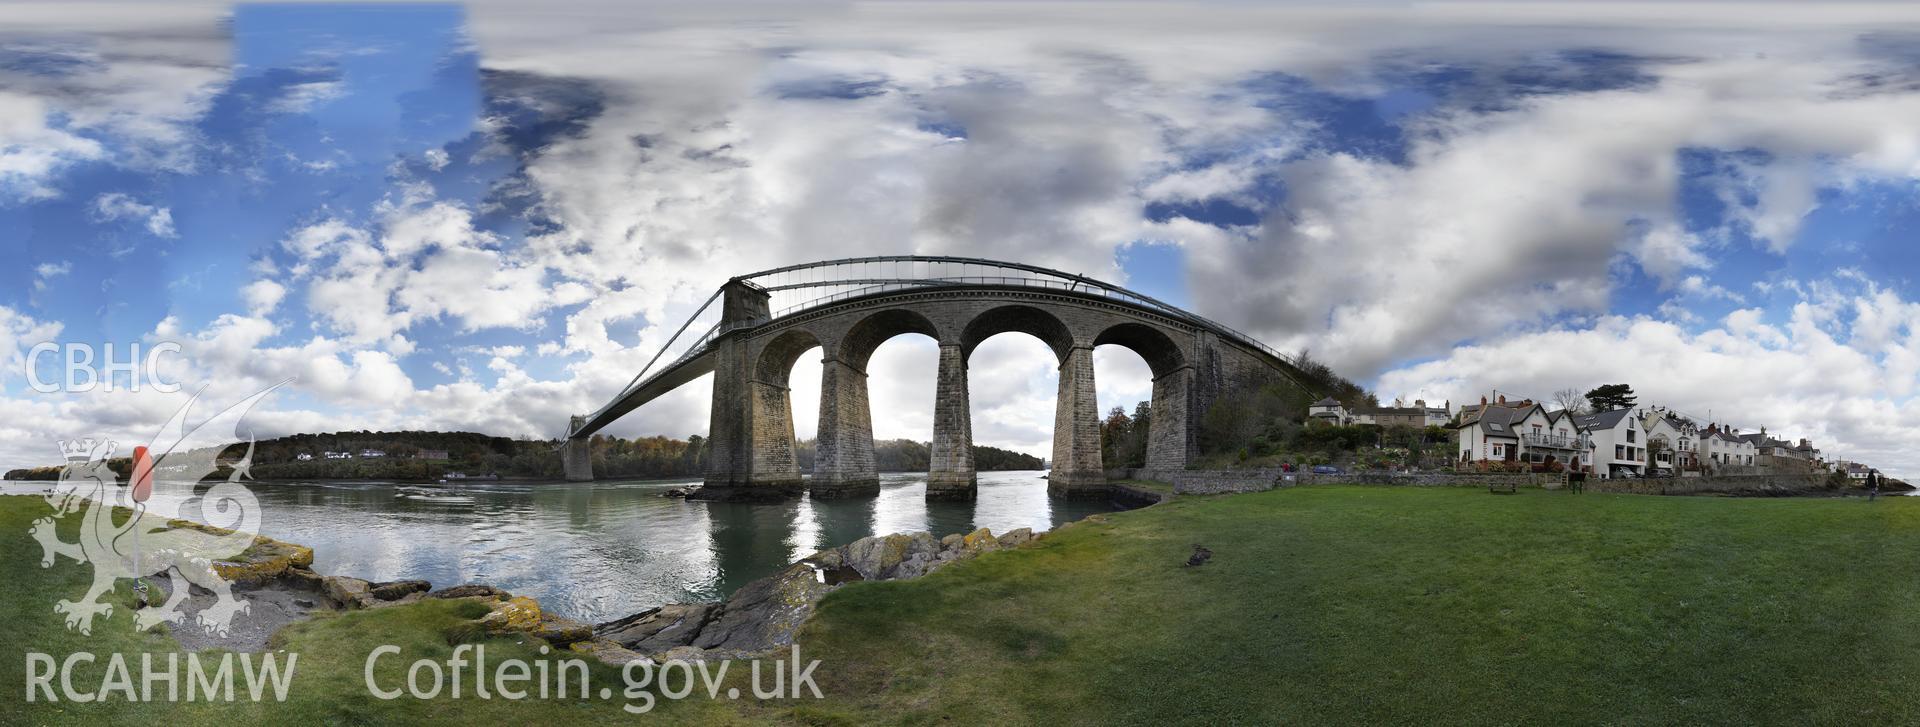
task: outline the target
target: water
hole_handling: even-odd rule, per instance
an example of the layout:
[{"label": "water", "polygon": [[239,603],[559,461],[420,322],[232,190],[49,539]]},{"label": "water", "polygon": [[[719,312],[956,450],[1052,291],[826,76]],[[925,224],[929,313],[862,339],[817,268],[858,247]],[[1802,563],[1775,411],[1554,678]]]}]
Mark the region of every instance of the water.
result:
[{"label": "water", "polygon": [[[1022,526],[1040,531],[1112,508],[1106,502],[1050,499],[1040,472],[982,472],[974,503],[926,503],[924,474],[884,474],[878,497],[763,505],[694,502],[660,496],[666,489],[696,485],[695,480],[574,483],[472,483],[443,487],[348,482],[248,483],[262,507],[261,534],[315,548],[317,573],[381,581],[420,577],[440,587],[483,582],[538,599],[546,609],[589,622],[610,620],[665,603],[718,601],[743,585],[818,550],[877,534],[926,531],[938,536],[986,527],[999,534]],[[159,483],[152,504],[158,513],[188,497],[185,483]],[[50,483],[7,482],[0,492],[23,494],[43,492]]]}]

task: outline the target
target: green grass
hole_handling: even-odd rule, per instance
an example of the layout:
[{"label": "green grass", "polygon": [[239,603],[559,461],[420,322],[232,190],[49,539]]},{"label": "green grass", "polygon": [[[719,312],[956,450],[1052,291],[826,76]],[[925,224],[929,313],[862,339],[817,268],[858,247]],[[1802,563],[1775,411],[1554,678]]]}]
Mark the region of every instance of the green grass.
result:
[{"label": "green grass", "polygon": [[[1920,661],[1920,500],[1690,498],[1556,493],[1533,490],[1498,498],[1472,488],[1304,487],[1237,496],[1193,497],[1073,525],[1031,547],[963,562],[916,581],[853,584],[830,595],[801,639],[828,700],[757,705],[692,701],[665,705],[653,715],[631,718],[605,702],[378,702],[361,688],[360,667],[371,644],[396,642],[413,654],[444,658],[462,620],[442,604],[331,616],[286,631],[285,647],[302,653],[292,704],[225,706],[38,705],[17,713],[21,642],[56,653],[85,645],[136,651],[165,645],[128,633],[124,612],[88,640],[61,629],[49,606],[83,586],[85,568],[38,569],[37,558],[8,557],[0,569],[10,587],[0,602],[10,653],[0,657],[0,720],[21,713],[32,723],[95,723],[158,719],[191,724],[272,718],[279,723],[479,722],[912,724],[1419,723],[1920,723],[1920,694],[1903,683]],[[17,498],[0,498],[0,546],[8,553],[39,553],[24,533],[29,509]],[[1195,542],[1214,550],[1213,562],[1198,568],[1181,567]],[[514,643],[494,641],[488,652],[504,656]]]},{"label": "green grass", "polygon": [[[1534,490],[1498,498],[1476,489],[1309,487],[1227,497],[1191,498],[1071,527],[1033,548],[959,564],[923,580],[852,587],[831,595],[805,634],[810,653],[834,667],[828,689],[846,722],[955,723],[1062,722],[1080,724],[1226,723],[1913,723],[1920,718],[1920,697],[1903,679],[1920,668],[1920,500],[1757,500],[1560,494]],[[1180,567],[1197,541],[1216,553],[1203,568]]]}]

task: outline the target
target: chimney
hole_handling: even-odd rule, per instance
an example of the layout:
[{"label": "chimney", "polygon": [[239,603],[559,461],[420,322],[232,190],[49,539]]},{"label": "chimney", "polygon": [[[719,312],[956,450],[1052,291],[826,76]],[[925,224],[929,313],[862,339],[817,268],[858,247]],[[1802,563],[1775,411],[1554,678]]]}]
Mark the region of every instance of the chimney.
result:
[{"label": "chimney", "polygon": [[1422,408],[1426,408],[1426,403],[1424,399],[1416,399],[1414,403],[1416,407]]},{"label": "chimney", "polygon": [[1483,395],[1480,401],[1480,405],[1483,409],[1488,403],[1487,397]]},{"label": "chimney", "polygon": [[1502,405],[1506,404],[1506,397],[1502,394],[1498,396],[1498,403]]}]

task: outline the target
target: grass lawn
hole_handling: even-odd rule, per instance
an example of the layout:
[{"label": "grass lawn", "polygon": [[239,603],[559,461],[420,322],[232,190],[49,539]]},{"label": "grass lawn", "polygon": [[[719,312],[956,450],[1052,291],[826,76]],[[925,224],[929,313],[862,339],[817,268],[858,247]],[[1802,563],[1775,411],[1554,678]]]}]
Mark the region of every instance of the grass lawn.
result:
[{"label": "grass lawn", "polygon": [[[796,703],[665,702],[653,715],[625,716],[613,702],[378,702],[361,688],[360,666],[372,644],[395,643],[414,654],[444,659],[462,620],[449,603],[335,615],[287,631],[284,645],[302,654],[293,697],[286,705],[34,705],[19,712],[22,650],[161,650],[168,642],[130,634],[124,609],[90,638],[63,630],[50,605],[83,589],[85,567],[38,568],[38,547],[24,534],[37,500],[0,497],[0,551],[17,555],[0,562],[6,649],[0,672],[0,723],[89,723],[155,718],[193,724],[240,719],[316,725],[414,721],[537,723],[1057,723],[1084,724],[1404,722],[1499,723],[1920,723],[1920,697],[1903,682],[1920,664],[1920,497],[1859,500],[1684,498],[1524,491],[1499,497],[1478,489],[1306,487],[1243,495],[1184,499],[1069,527],[1031,547],[963,562],[913,582],[855,583],[830,595],[801,635],[806,657],[824,661],[814,675],[829,699]],[[1181,568],[1195,542],[1215,552],[1205,567]],[[489,643],[490,658],[517,647],[510,641]],[[397,667],[380,678],[389,685],[405,679]]]}]

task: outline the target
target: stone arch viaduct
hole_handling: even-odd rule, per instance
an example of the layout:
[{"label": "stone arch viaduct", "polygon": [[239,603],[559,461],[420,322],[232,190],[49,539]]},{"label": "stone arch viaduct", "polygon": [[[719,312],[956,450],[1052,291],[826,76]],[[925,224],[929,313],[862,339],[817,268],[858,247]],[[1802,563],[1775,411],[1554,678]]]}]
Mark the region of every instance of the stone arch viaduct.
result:
[{"label": "stone arch viaduct", "polygon": [[[978,344],[999,333],[1019,332],[1036,337],[1050,348],[1060,364],[1049,492],[1062,497],[1105,493],[1092,349],[1109,343],[1133,350],[1149,365],[1153,377],[1147,470],[1183,470],[1197,454],[1200,420],[1213,402],[1275,383],[1313,388],[1289,358],[1230,328],[1109,283],[1033,266],[974,258],[894,256],[837,260],[781,268],[734,278],[721,287],[628,387],[595,413],[573,417],[562,453],[568,480],[592,479],[588,437],[617,418],[704,374],[714,374],[705,484],[697,495],[708,499],[767,500],[810,492],[815,498],[873,495],[878,492],[866,366],[876,347],[899,334],[923,334],[939,345],[928,499],[973,499],[975,488],[967,361]],[[800,356],[818,347],[823,360],[816,455],[810,479],[798,467],[788,376]],[[718,302],[718,320],[668,364],[654,367]],[[801,300],[776,312],[772,304],[776,294]]]}]

